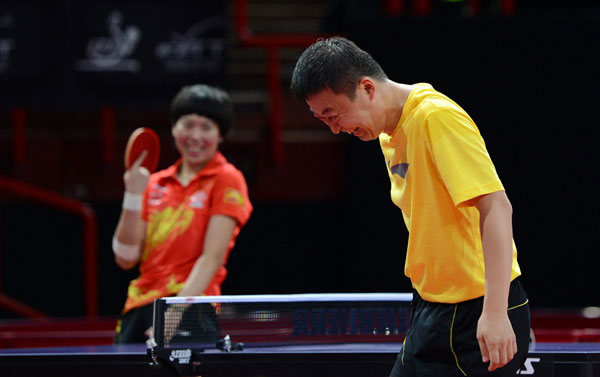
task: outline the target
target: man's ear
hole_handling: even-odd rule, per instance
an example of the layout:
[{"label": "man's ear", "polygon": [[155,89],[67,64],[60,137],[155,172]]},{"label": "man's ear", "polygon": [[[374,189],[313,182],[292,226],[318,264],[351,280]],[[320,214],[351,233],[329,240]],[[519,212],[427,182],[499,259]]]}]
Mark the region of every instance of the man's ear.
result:
[{"label": "man's ear", "polygon": [[359,90],[365,91],[366,95],[367,93],[372,100],[372,98],[375,92],[376,87],[374,81],[368,77],[362,77],[358,84],[359,88]]}]

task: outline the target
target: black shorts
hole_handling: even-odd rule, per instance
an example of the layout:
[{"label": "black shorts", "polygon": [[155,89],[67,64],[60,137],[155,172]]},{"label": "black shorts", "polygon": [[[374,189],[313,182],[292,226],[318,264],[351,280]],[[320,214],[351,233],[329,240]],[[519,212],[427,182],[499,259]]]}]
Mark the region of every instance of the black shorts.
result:
[{"label": "black shorts", "polygon": [[[214,307],[209,304],[202,304],[198,305],[193,305],[184,312],[183,317],[176,330],[172,342],[189,342],[191,338],[196,341],[215,342],[218,340],[220,332],[219,325],[219,321]],[[116,332],[114,340],[115,344],[136,343],[145,343],[148,338],[145,333],[153,325],[154,303],[133,309],[126,313],[118,320]]]},{"label": "black shorts", "polygon": [[118,320],[114,342],[115,344],[136,343],[145,343],[148,338],[145,333],[153,324],[153,303],[137,308],[131,310],[126,313]]},{"label": "black shorts", "polygon": [[518,350],[516,355],[507,365],[492,372],[487,371],[489,363],[483,363],[480,348],[476,337],[477,325],[483,306],[483,297],[454,304],[433,303],[425,301],[415,291],[411,307],[410,327],[402,348],[391,373],[390,377],[421,377],[514,376],[526,359],[528,352],[530,332],[530,314],[526,292],[516,278],[510,285],[508,315],[515,333]]}]

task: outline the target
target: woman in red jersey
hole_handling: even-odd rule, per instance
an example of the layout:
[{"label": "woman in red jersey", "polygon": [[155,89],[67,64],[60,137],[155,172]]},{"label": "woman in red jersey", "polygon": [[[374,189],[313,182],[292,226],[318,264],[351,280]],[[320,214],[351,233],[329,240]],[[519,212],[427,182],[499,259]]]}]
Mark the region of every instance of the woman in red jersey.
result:
[{"label": "woman in red jersey", "polygon": [[151,174],[141,165],[144,155],[140,157],[124,175],[125,193],[122,210],[113,240],[116,263],[123,269],[130,269],[139,264],[140,276],[130,283],[126,302],[116,330],[115,343],[136,343],[145,341],[147,331],[152,325],[154,299],[169,296],[219,295],[227,273],[225,265],[236,238],[252,212],[246,182],[241,172],[228,162],[218,149],[231,126],[233,113],[231,100],[225,91],[201,84],[183,87],[171,102],[170,115],[173,137],[181,158],[168,168]]}]

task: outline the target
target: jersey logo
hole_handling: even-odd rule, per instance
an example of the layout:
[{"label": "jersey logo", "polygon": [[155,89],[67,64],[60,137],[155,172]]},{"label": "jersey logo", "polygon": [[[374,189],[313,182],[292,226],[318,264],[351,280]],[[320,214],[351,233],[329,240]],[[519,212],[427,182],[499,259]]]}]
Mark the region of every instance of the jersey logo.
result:
[{"label": "jersey logo", "polygon": [[388,166],[393,176],[395,174],[405,179],[409,165],[408,163],[399,163],[393,166],[390,166],[392,162],[388,162]]},{"label": "jersey logo", "polygon": [[199,190],[192,195],[189,200],[189,207],[194,208],[198,208],[200,209],[205,207],[206,200],[208,199],[208,195],[205,191],[201,190]]},{"label": "jersey logo", "polygon": [[230,204],[235,204],[241,206],[243,206],[245,202],[244,196],[242,195],[240,191],[234,188],[229,187],[225,189],[225,191],[223,199],[224,202]]},{"label": "jersey logo", "polygon": [[148,194],[148,205],[154,207],[158,207],[161,203],[163,198],[164,198],[168,191],[168,189],[155,183],[156,184],[152,185],[151,189]]}]

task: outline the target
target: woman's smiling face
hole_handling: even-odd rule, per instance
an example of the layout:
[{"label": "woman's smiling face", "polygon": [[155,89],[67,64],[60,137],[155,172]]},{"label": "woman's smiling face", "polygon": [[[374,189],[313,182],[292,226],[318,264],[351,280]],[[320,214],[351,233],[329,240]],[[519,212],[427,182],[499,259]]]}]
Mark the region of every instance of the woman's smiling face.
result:
[{"label": "woman's smiling face", "polygon": [[219,145],[223,140],[220,134],[219,127],[212,119],[195,114],[188,114],[180,117],[172,128],[172,134],[174,138],[176,146],[183,159],[183,162],[192,167],[202,167],[208,163],[216,153]]}]

